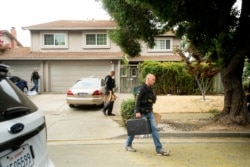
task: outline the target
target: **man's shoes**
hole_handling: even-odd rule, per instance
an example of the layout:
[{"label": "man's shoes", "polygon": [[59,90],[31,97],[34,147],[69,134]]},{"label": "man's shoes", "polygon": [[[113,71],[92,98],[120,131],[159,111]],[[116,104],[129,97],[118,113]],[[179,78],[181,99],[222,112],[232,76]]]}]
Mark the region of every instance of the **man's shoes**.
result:
[{"label": "man's shoes", "polygon": [[170,150],[166,150],[166,151],[162,149],[158,151],[157,150],[157,155],[168,156],[169,156],[171,151]]},{"label": "man's shoes", "polygon": [[103,114],[106,116],[106,113],[104,109],[102,109]]},{"label": "man's shoes", "polygon": [[115,116],[115,114],[111,113],[112,114],[107,114],[107,116]]},{"label": "man's shoes", "polygon": [[136,152],[136,148],[135,150],[132,146],[126,146],[126,148],[125,149],[130,152]]}]

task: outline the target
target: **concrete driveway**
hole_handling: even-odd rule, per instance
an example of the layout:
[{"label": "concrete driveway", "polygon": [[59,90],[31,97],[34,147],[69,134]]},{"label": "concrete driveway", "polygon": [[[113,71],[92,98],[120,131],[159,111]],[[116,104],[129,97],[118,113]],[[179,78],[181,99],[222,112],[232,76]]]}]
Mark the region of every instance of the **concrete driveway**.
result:
[{"label": "concrete driveway", "polygon": [[[86,140],[107,139],[126,134],[126,130],[113,120],[113,118],[107,116],[105,117],[101,111],[101,108],[84,106],[79,108],[70,108],[67,104],[65,99],[67,95],[61,94],[39,94],[41,95],[29,96],[32,101],[44,112],[46,119],[47,123],[48,135],[48,141],[62,141],[66,140],[73,141],[82,140]],[[119,111],[120,103],[122,99],[132,97],[132,94],[126,94],[121,97],[123,98],[118,98],[114,106],[114,113],[117,114],[117,118],[119,115]]]}]

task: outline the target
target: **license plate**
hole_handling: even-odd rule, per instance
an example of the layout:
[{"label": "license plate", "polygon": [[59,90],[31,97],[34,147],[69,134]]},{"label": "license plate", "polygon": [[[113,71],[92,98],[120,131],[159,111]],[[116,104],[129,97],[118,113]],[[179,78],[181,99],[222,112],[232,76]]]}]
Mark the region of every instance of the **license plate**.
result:
[{"label": "license plate", "polygon": [[87,93],[78,93],[78,96],[84,97],[87,96]]},{"label": "license plate", "polygon": [[0,166],[3,167],[31,167],[35,164],[34,163],[31,153],[29,145],[25,145],[23,146],[17,150],[14,151],[0,158]]}]

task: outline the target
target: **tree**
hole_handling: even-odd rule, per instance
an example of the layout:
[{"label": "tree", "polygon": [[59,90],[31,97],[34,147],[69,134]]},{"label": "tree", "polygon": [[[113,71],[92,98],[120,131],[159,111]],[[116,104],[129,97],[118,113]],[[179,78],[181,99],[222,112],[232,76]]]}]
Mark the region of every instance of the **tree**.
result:
[{"label": "tree", "polygon": [[189,40],[184,36],[183,37],[180,44],[180,46],[175,46],[175,52],[182,56],[182,57],[186,64],[187,70],[194,77],[201,92],[203,101],[207,100],[206,99],[205,97],[206,93],[211,86],[212,85],[214,76],[218,73],[220,69],[217,62],[213,62],[209,60],[209,56],[203,56],[203,57],[196,51],[195,47],[191,45]]},{"label": "tree", "polygon": [[250,27],[250,0],[242,0],[241,11],[233,6],[237,0],[153,0],[102,0],[104,8],[117,23],[118,28],[111,37],[123,50],[126,53],[132,57],[140,55],[140,46],[139,41],[142,40],[147,43],[150,48],[154,45],[154,36],[168,30],[175,30],[178,37],[187,36],[191,43],[198,51],[202,55],[209,55],[211,59],[219,62],[221,66],[221,75],[224,88],[224,107],[222,112],[218,115],[216,120],[221,123],[228,124],[237,124],[242,125],[250,122],[250,115],[247,109],[245,94],[242,84],[242,76],[245,57],[250,57],[250,35],[249,31]]}]

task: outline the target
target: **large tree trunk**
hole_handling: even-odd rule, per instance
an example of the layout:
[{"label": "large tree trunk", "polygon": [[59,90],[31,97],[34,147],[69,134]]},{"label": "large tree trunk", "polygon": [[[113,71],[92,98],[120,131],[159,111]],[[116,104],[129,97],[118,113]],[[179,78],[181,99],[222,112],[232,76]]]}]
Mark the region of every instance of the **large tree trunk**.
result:
[{"label": "large tree trunk", "polygon": [[223,111],[214,119],[218,122],[224,124],[232,124],[245,125],[249,123],[250,123],[250,115],[247,109],[247,105],[245,93],[242,84],[242,75],[244,64],[244,56],[239,54],[237,54],[237,55],[233,57],[229,64],[221,70],[222,82],[223,82],[224,90],[224,106]]}]

